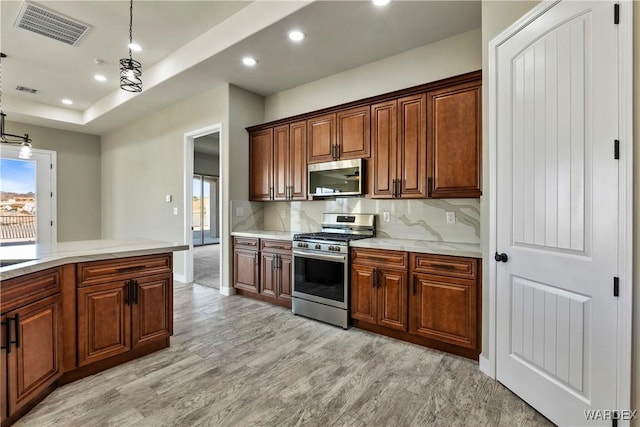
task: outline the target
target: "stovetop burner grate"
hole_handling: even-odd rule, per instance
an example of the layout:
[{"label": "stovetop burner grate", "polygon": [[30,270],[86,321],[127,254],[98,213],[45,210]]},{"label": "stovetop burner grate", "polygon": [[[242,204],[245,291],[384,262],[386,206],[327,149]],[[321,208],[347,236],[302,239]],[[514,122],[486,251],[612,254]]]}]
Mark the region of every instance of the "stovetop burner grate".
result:
[{"label": "stovetop burner grate", "polygon": [[298,234],[294,236],[294,240],[315,240],[332,241],[345,242],[367,238],[373,237],[369,235],[350,234],[344,233],[318,232],[314,233],[310,233]]}]

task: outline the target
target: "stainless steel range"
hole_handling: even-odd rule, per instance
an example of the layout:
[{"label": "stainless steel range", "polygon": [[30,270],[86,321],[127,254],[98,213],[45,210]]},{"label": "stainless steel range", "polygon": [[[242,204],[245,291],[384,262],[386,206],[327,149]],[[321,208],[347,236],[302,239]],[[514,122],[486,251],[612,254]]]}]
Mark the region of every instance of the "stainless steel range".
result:
[{"label": "stainless steel range", "polygon": [[298,234],[294,236],[293,251],[293,275],[292,308],[293,313],[346,328],[348,327],[349,291],[349,241],[375,236],[375,214],[323,214],[322,231],[315,233]]}]

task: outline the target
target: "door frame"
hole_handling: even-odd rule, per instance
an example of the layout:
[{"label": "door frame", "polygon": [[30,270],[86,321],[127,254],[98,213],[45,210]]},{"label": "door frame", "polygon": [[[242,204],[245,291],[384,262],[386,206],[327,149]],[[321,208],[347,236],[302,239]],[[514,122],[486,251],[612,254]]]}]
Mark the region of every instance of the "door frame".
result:
[{"label": "door frame", "polygon": [[[633,2],[620,1],[619,46],[619,137],[620,142],[619,179],[618,274],[620,281],[617,329],[619,339],[618,343],[617,376],[616,375],[618,409],[631,409],[632,360],[633,258],[633,113]],[[497,332],[496,316],[497,312],[497,267],[492,255],[497,251],[497,113],[497,49],[509,39],[557,4],[559,0],[542,2],[491,41],[488,48],[489,104],[488,124],[489,128],[489,182],[489,220],[488,249],[482,254],[489,264],[488,318],[483,319],[483,324],[489,325],[485,330],[488,336],[488,349],[484,349],[480,357],[480,370],[492,378],[496,378]],[[613,2],[611,2],[612,12],[613,19]]]},{"label": "door frame", "polygon": [[[202,128],[184,133],[184,153],[183,157],[184,163],[184,198],[183,202],[184,222],[183,220],[184,240],[185,244],[189,245],[189,249],[183,252],[184,276],[176,275],[176,280],[188,283],[193,282],[193,234],[191,230],[192,222],[192,211],[193,185],[192,183],[194,171],[194,139],[218,132],[220,135],[219,141],[222,141],[222,123],[217,123]],[[226,162],[224,151],[220,149],[219,158],[219,198],[222,202],[224,196],[222,187],[220,181],[224,175],[223,166]],[[222,203],[219,203],[218,210],[218,217],[222,219]],[[220,251],[220,258],[219,262],[222,266],[222,251]]]}]

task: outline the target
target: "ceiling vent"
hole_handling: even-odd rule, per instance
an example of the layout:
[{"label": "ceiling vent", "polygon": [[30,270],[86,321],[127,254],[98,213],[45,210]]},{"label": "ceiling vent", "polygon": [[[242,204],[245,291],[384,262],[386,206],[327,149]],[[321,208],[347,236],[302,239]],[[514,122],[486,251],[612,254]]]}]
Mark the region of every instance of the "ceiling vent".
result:
[{"label": "ceiling vent", "polygon": [[20,91],[32,94],[34,94],[39,90],[21,86],[20,85],[16,87],[17,92],[18,91]]},{"label": "ceiling vent", "polygon": [[77,45],[90,29],[88,25],[70,18],[31,2],[24,2],[19,13],[14,25],[17,27],[25,29],[36,33],[65,43],[73,46]]}]

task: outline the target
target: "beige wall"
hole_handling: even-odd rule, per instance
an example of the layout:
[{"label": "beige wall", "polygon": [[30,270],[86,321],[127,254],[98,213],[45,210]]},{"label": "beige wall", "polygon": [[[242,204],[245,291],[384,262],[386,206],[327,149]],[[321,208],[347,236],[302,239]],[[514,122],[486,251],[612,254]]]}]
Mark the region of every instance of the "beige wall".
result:
[{"label": "beige wall", "polygon": [[101,181],[100,138],[94,135],[54,129],[7,121],[6,126],[7,132],[20,135],[27,132],[33,141],[34,148],[56,151],[57,163],[57,241],[64,241],[101,239]]},{"label": "beige wall", "polygon": [[194,153],[194,173],[199,174],[215,176],[219,176],[219,156],[210,154],[200,153]]},{"label": "beige wall", "polygon": [[[102,233],[104,238],[130,238],[139,237],[184,243],[184,133],[222,122],[221,146],[227,144],[225,129],[228,125],[228,85],[223,85],[200,95],[183,101],[130,123],[102,136]],[[174,258],[174,269],[177,274],[184,274],[183,256],[179,252]],[[171,203],[164,202],[167,194],[174,196]],[[173,207],[178,207],[178,215],[173,214]]]},{"label": "beige wall", "polygon": [[371,63],[269,96],[265,99],[265,120],[268,121],[303,113],[397,90],[480,69],[482,65],[481,56],[481,30],[477,29]]}]

